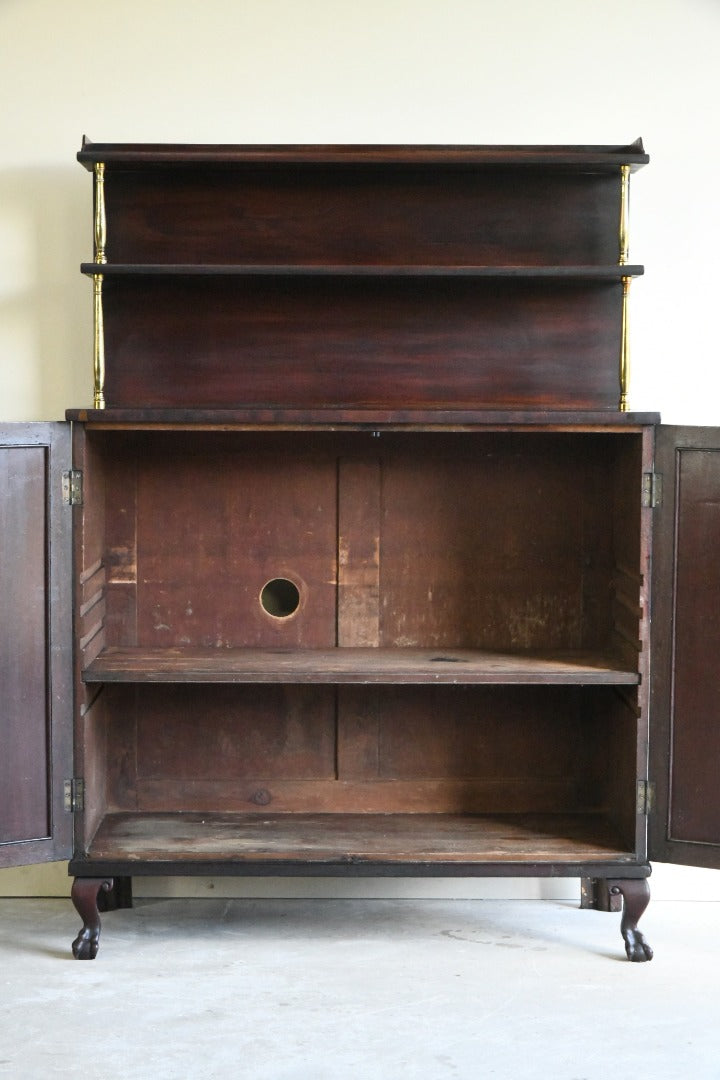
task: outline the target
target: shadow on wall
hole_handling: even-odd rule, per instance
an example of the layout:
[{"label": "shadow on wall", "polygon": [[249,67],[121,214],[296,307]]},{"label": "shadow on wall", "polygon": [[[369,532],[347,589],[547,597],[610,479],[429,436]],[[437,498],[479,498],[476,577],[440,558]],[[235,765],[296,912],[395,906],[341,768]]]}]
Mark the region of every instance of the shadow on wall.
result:
[{"label": "shadow on wall", "polygon": [[68,168],[0,173],[0,415],[4,421],[63,419],[65,409],[90,404],[92,385],[92,293],[90,283],[79,274],[79,263],[92,258],[92,200],[89,175],[69,164]]}]

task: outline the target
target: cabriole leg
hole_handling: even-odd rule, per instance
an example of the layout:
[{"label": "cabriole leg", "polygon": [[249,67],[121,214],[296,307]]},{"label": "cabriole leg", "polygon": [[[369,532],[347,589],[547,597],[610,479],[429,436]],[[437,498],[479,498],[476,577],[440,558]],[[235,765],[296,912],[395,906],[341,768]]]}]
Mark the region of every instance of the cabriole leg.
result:
[{"label": "cabriole leg", "polygon": [[629,960],[635,962],[644,962],[653,959],[653,951],[637,927],[637,923],[647,907],[650,899],[649,885],[646,878],[632,879],[608,880],[607,885],[610,895],[621,895],[623,902],[623,913],[621,923],[621,931],[625,944],[626,953]]},{"label": "cabriole leg", "polygon": [[75,959],[95,959],[98,950],[101,925],[98,904],[98,897],[101,892],[108,893],[113,889],[113,878],[75,878],[71,892],[71,898],[76,910],[83,921],[83,927],[71,946]]}]

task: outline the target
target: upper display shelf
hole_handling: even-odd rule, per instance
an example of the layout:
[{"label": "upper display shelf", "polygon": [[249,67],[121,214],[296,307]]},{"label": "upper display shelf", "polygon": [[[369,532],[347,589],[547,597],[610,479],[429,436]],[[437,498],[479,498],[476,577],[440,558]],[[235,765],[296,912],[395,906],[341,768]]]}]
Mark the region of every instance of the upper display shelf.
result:
[{"label": "upper display shelf", "polygon": [[94,295],[94,408],[198,409],[557,410],[624,411],[628,405],[628,287],[643,268],[629,259],[628,222],[630,172],[648,161],[641,142],[609,146],[240,146],[91,143],[85,139],[78,158],[93,174],[93,257],[81,266],[92,279]]},{"label": "upper display shelf", "polygon": [[629,165],[633,171],[649,162],[641,139],[626,145],[388,145],[381,144],[367,145],[348,144],[332,145],[277,144],[268,145],[121,143],[95,143],[85,137],[77,159],[91,171],[96,163],[133,166],[168,164],[212,164],[279,163],[333,165],[337,164],[422,165],[555,166],[615,170],[622,165]]}]

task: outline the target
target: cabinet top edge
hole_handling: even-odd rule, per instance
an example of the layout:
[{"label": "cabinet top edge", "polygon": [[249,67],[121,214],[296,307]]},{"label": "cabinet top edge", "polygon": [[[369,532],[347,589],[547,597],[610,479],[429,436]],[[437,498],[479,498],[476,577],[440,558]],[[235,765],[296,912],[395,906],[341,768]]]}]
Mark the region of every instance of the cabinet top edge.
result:
[{"label": "cabinet top edge", "polygon": [[640,138],[631,144],[609,145],[504,145],[424,144],[412,145],[390,144],[237,144],[115,143],[93,142],[85,137],[76,158],[91,171],[97,162],[122,166],[184,165],[201,164],[236,165],[252,163],[263,164],[445,165],[553,166],[595,170],[613,169],[625,164],[637,168],[650,162]]},{"label": "cabinet top edge", "polygon": [[118,408],[95,409],[85,408],[67,410],[65,419],[95,427],[120,427],[247,428],[267,430],[411,430],[466,430],[515,426],[580,429],[584,428],[625,430],[660,424],[660,414],[652,412],[529,410],[472,409],[440,410],[339,409],[321,408],[299,409],[264,408],[228,408],[224,409],[194,408],[175,409],[149,408],[140,409]]}]

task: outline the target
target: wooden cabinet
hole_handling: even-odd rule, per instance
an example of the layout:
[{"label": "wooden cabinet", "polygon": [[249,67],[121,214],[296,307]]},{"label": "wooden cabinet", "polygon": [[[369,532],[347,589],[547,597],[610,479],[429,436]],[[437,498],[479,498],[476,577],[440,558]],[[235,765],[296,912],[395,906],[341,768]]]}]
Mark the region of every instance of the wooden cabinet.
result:
[{"label": "wooden cabinet", "polygon": [[[716,865],[720,812],[711,808],[718,691],[712,673],[715,577],[710,557],[720,483],[716,433],[659,429],[656,415],[626,412],[628,283],[643,270],[627,261],[627,188],[630,172],[647,160],[641,147],[270,147],[84,145],[78,157],[94,173],[94,260],[82,268],[92,278],[95,308],[95,408],[71,411],[73,466],[37,479],[35,517],[16,534],[39,533],[47,494],[65,490],[64,524],[74,521],[74,770],[66,772],[68,813],[56,801],[3,838],[10,862],[50,851],[52,828],[74,822],[73,896],[84,923],[74,953],[94,957],[99,935],[98,899],[127,904],[132,874],[581,875],[588,903],[624,902],[623,933],[631,960],[652,956],[636,924],[646,904],[651,855]],[[40,573],[42,587],[2,577],[23,623],[24,589],[40,588],[35,615],[50,608],[44,555],[27,553],[28,574]],[[63,684],[36,693],[52,706],[52,730],[69,739]],[[23,694],[10,709],[11,746],[21,749]],[[19,786],[42,785],[49,759],[31,755],[40,771]],[[50,642],[47,654],[68,672],[70,655]],[[9,642],[2,669],[15,671],[21,649]]]}]

